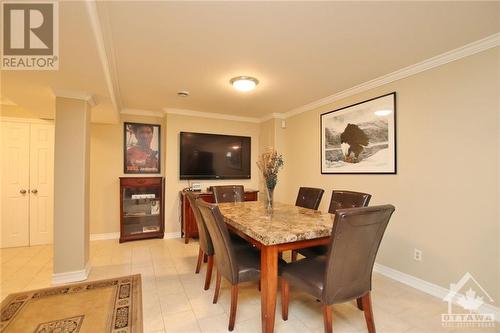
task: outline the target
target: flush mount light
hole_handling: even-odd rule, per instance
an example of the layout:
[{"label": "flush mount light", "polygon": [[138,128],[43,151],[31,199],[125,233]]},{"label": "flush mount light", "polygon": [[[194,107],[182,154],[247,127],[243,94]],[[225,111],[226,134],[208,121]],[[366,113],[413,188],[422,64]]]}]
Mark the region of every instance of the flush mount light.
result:
[{"label": "flush mount light", "polygon": [[383,110],[378,110],[374,112],[375,115],[380,116],[386,116],[392,113],[392,110],[388,109],[381,109]]},{"label": "flush mount light", "polygon": [[231,85],[236,89],[244,92],[253,90],[259,82],[258,80],[252,77],[246,76],[240,76],[238,77],[232,78],[230,81]]},{"label": "flush mount light", "polygon": [[187,91],[180,91],[176,93],[178,94],[177,95],[180,97],[188,97],[190,93]]}]

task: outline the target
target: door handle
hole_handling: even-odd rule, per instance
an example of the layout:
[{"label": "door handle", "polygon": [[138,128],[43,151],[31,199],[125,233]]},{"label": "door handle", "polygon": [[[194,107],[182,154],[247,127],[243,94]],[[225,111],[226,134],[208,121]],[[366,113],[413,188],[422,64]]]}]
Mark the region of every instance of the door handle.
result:
[{"label": "door handle", "polygon": [[31,189],[31,193],[36,194],[38,193],[37,189],[33,189],[32,191]]},{"label": "door handle", "polygon": [[21,194],[25,194],[28,192],[24,189],[21,189],[20,192]]}]

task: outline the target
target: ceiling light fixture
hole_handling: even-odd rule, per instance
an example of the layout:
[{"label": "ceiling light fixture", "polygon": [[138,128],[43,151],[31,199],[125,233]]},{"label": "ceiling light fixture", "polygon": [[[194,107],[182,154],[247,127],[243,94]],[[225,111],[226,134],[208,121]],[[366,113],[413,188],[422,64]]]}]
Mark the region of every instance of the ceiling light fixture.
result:
[{"label": "ceiling light fixture", "polygon": [[246,76],[239,76],[231,79],[230,82],[233,87],[238,90],[241,91],[245,92],[253,90],[257,85],[259,82],[258,80],[252,77]]},{"label": "ceiling light fixture", "polygon": [[177,95],[180,97],[188,97],[190,93],[187,91],[180,91],[176,93],[178,94]]}]

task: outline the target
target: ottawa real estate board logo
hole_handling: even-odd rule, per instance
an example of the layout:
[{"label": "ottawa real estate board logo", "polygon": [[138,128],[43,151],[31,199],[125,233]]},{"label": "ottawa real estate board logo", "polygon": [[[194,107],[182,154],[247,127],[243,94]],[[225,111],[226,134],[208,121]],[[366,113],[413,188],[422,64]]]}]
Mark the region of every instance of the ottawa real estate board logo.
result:
[{"label": "ottawa real estate board logo", "polygon": [[1,6],[2,10],[2,43],[1,66],[1,70],[57,70],[59,65],[58,24],[58,3],[55,1],[51,2],[47,1],[34,2],[20,1],[3,1]]},{"label": "ottawa real estate board logo", "polygon": [[495,327],[495,312],[497,311],[493,305],[494,301],[486,291],[468,271],[457,283],[451,283],[448,292],[442,300],[448,303],[448,312],[441,314],[442,325],[446,327],[452,327],[471,328],[475,327],[480,328]]}]

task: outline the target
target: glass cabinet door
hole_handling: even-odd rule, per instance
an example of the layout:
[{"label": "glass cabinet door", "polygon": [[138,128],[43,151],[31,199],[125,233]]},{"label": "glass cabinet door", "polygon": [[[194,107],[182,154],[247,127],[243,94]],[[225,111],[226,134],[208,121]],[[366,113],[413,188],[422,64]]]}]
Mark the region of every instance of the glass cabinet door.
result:
[{"label": "glass cabinet door", "polygon": [[146,187],[123,187],[123,227],[125,236],[133,235],[152,232],[156,232],[160,231],[161,219],[161,187],[155,186],[148,186]]}]

